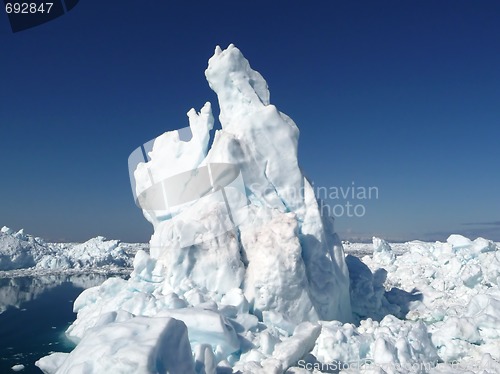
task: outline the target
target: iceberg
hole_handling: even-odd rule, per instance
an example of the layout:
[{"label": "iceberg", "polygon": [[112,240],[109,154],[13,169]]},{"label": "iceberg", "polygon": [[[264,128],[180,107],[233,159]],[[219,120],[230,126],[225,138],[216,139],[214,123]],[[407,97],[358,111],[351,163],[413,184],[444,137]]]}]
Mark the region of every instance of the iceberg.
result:
[{"label": "iceberg", "polygon": [[[153,228],[149,251],[137,250],[130,279],[108,278],[102,285],[84,290],[72,305],[77,318],[65,333],[78,345],[70,354],[55,353],[36,362],[46,374],[84,373],[248,373],[252,374],[325,372],[430,373],[456,372],[455,359],[461,364],[495,370],[499,367],[500,253],[496,244],[480,237],[474,241],[454,234],[444,243],[412,242],[394,245],[374,236],[372,246],[348,243],[352,253],[369,254],[361,259],[347,255],[334,229],[333,218],[322,215],[311,184],[300,171],[297,152],[299,130],[294,121],[271,104],[267,83],[233,44],[225,50],[217,47],[205,73],[209,85],[216,93],[219,100],[221,129],[215,131],[211,145],[210,140],[215,121],[209,102],[198,113],[193,109],[188,112],[189,127],[165,133],[139,147],[128,159],[133,196]],[[97,239],[72,251],[81,259],[91,252],[95,263],[108,260],[93,251],[103,243]],[[103,248],[118,259],[113,242]]]},{"label": "iceberg", "polygon": [[216,293],[219,300],[230,289],[241,288],[253,312],[260,317],[267,310],[280,313],[293,323],[323,319],[350,320],[349,279],[341,244],[334,232],[331,217],[322,217],[312,187],[300,170],[297,157],[299,131],[294,121],[271,104],[267,83],[260,74],[252,69],[248,62],[233,44],[224,50],[217,47],[205,73],[209,85],[217,94],[221,111],[219,118],[222,129],[216,131],[212,146],[208,148],[209,134],[215,123],[209,102],[197,114],[193,109],[188,112],[190,140],[184,140],[178,131],[168,132],[141,147],[145,162],[135,162],[137,154],[133,153],[129,161],[134,195],[145,216],[154,226],[154,233],[150,241],[151,258],[163,266],[163,274],[171,291],[181,294],[194,288]]},{"label": "iceberg", "polygon": [[[322,216],[311,185],[300,170],[297,155],[299,131],[294,121],[271,104],[267,83],[233,44],[226,49],[217,47],[205,73],[209,85],[216,93],[219,101],[221,129],[216,131],[210,147],[209,142],[214,123],[211,105],[207,102],[199,112],[188,111],[189,128],[165,133],[140,147],[129,159],[130,174],[134,196],[146,219],[152,223],[154,230],[150,243],[150,253],[138,251],[133,263],[134,269],[129,280],[110,278],[100,286],[85,290],[75,302],[76,321],[68,328],[67,335],[79,343],[72,356],[79,356],[78,350],[96,331],[124,323],[123,318],[150,323],[148,318],[172,318],[185,322],[192,351],[203,363],[204,368],[233,367],[243,353],[248,353],[265,321],[276,343],[285,340],[263,354],[269,367],[291,367],[305,352],[311,350],[320,331],[319,320],[350,321],[352,317],[349,292],[349,276],[342,245],[333,229],[333,219]],[[67,361],[52,362],[50,357],[41,361],[40,367],[60,367],[57,373],[66,372]]]},{"label": "iceberg", "polygon": [[50,251],[45,242],[40,238],[38,238],[25,234],[23,229],[17,232],[5,226],[0,229],[0,270],[5,271],[23,268],[27,268],[35,266],[38,260],[48,252]]}]

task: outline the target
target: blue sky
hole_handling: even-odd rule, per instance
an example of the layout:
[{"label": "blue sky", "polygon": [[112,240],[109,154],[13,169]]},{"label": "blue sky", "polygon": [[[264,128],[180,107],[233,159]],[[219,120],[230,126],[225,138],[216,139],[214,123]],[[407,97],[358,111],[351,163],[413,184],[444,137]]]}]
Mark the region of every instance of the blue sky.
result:
[{"label": "blue sky", "polygon": [[[187,126],[186,112],[211,100],[217,114],[216,98],[204,79],[204,71],[216,45],[236,44],[269,83],[272,103],[295,120],[301,130],[299,157],[304,172],[319,187],[378,187],[378,198],[350,201],[364,206],[364,217],[337,217],[336,224],[342,239],[368,238],[375,234],[391,239],[404,240],[414,239],[443,240],[452,232],[500,240],[500,21],[500,2],[451,0],[361,1],[208,1],[110,1],[82,0],[71,12],[49,23],[12,35],[5,15],[0,17],[1,68],[0,133],[0,225],[5,225],[52,240],[80,241],[98,235],[130,241],[147,241],[153,230],[134,203],[128,180],[127,157],[134,148],[165,131]],[[326,202],[332,207],[347,204],[343,198]]]}]

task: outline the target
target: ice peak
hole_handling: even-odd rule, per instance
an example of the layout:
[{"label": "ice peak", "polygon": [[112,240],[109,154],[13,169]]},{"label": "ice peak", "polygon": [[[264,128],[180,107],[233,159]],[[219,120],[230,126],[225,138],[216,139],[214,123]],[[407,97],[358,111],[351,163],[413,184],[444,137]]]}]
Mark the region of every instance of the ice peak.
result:
[{"label": "ice peak", "polygon": [[248,61],[238,49],[232,43],[227,49],[218,51],[217,48],[213,57],[209,59],[208,67],[205,72],[206,77],[210,86],[218,95],[221,108],[221,121],[223,128],[225,123],[238,116],[244,116],[246,111],[253,110],[269,105],[270,101],[270,96],[266,81],[260,74],[252,69]]},{"label": "ice peak", "polygon": [[147,162],[139,164],[134,173],[138,193],[147,200],[150,195],[164,202],[160,208],[145,209],[145,216],[155,225],[151,242],[151,256],[164,267],[164,277],[169,280],[172,290],[182,295],[192,289],[207,290],[222,297],[231,290],[240,289],[256,315],[262,318],[263,312],[272,311],[293,324],[306,320],[328,319],[350,320],[349,281],[342,247],[335,234],[329,217],[322,217],[312,188],[300,170],[297,157],[299,131],[292,119],[270,104],[270,96],[267,84],[261,74],[254,70],[238,48],[231,44],[227,49],[216,48],[205,73],[208,82],[219,98],[221,130],[217,131],[211,148],[207,151],[209,134],[214,122],[209,102],[198,113],[193,109],[188,112],[192,139],[182,141],[178,131],[164,133],[155,140]]},{"label": "ice peak", "polygon": [[0,230],[1,233],[10,234],[14,233],[14,230],[13,230],[6,226],[3,226]]}]

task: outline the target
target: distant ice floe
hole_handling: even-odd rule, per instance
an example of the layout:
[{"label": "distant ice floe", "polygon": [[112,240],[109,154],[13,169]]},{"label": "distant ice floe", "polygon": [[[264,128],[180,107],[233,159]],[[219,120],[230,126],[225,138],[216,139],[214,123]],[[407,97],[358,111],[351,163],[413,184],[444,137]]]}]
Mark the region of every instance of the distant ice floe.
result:
[{"label": "distant ice floe", "polygon": [[25,369],[25,366],[22,364],[17,364],[13,366],[12,366],[11,370],[15,372],[21,371]]},{"label": "distant ice floe", "polygon": [[101,236],[91,239],[84,243],[46,243],[43,239],[26,234],[23,230],[15,231],[4,226],[0,231],[0,277],[8,277],[51,274],[55,272],[64,272],[73,274],[91,269],[104,273],[111,272],[117,272],[131,268],[133,257],[137,250],[147,248],[146,244],[132,244],[122,243],[117,240],[107,240]]}]

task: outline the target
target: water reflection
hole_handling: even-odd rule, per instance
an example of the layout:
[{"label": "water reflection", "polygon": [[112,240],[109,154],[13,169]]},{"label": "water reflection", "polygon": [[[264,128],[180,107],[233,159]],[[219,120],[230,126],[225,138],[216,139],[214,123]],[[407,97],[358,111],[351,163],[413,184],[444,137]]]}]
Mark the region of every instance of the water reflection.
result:
[{"label": "water reflection", "polygon": [[46,276],[36,277],[0,278],[0,314],[4,312],[11,306],[20,310],[25,303],[36,299],[44,293],[65,283],[69,283],[77,288],[86,289],[101,284],[108,276],[100,274],[86,274],[72,275],[56,274]]},{"label": "water reflection", "polygon": [[72,343],[65,337],[64,332],[76,316],[72,310],[74,300],[84,289],[98,285],[111,276],[96,273],[75,275],[59,274],[31,277],[0,278],[0,373],[9,373],[13,365],[20,364],[26,365],[22,373],[42,373],[39,369],[34,366],[35,361],[53,351],[69,352],[73,347]]}]

